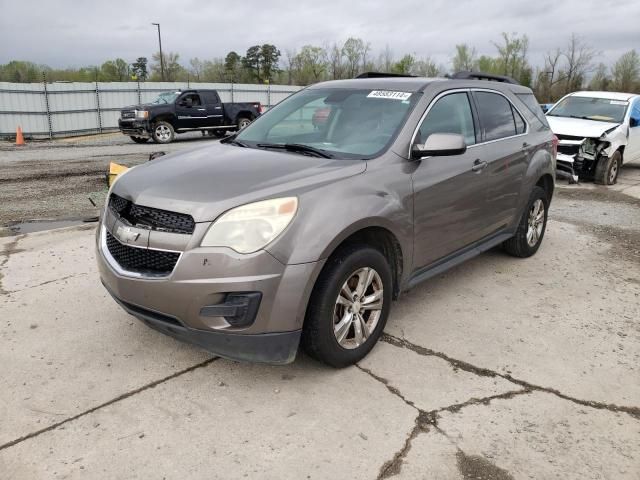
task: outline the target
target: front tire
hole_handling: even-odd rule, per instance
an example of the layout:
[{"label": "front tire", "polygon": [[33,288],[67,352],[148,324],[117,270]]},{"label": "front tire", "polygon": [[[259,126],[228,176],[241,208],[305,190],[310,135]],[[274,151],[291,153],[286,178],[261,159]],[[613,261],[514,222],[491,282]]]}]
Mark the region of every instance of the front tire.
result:
[{"label": "front tire", "polygon": [[355,364],[369,353],[380,337],[385,327],[391,304],[393,284],[391,269],[387,260],[381,252],[366,245],[354,245],[339,250],[328,260],[315,285],[310,299],[303,330],[302,346],[309,355],[318,360],[333,367],[340,368]]},{"label": "front tire", "polygon": [[594,179],[595,183],[603,185],[612,185],[616,183],[621,165],[622,165],[622,156],[620,151],[616,151],[610,158],[603,157],[598,160],[596,167]]},{"label": "front tire", "polygon": [[175,137],[175,132],[171,124],[164,121],[160,121],[154,124],[153,129],[152,137],[155,143],[162,144],[167,144],[172,142]]},{"label": "front tire", "polygon": [[142,144],[147,143],[148,139],[147,137],[143,137],[131,136],[130,137],[135,143]]},{"label": "front tire", "polygon": [[511,255],[522,258],[530,257],[535,254],[540,246],[546,230],[547,219],[548,213],[549,199],[546,191],[540,187],[535,186],[531,194],[527,206],[521,218],[515,235],[511,238],[503,243],[504,250]]}]

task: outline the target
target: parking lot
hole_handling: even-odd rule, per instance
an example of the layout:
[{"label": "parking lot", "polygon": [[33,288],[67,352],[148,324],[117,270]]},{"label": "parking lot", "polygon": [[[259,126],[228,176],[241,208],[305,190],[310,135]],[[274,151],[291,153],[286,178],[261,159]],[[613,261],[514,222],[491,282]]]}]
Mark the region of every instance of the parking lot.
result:
[{"label": "parking lot", "polygon": [[[191,134],[168,146],[134,144],[119,134],[31,144],[22,149],[0,144],[0,321],[0,363],[4,366],[0,396],[0,477],[15,479],[53,478],[398,479],[638,479],[640,467],[640,164],[625,165],[615,187],[558,184],[544,243],[536,256],[522,261],[495,249],[425,283],[395,301],[383,339],[359,365],[341,370],[329,369],[300,354],[294,364],[279,367],[238,363],[220,359],[152,331],[121,310],[100,285],[94,255],[94,224],[80,221],[97,213],[86,196],[104,194],[104,176],[109,160],[131,165],[145,161],[151,151],[188,149],[213,141]],[[15,235],[11,225],[25,220],[66,218],[77,225],[55,230]]]}]

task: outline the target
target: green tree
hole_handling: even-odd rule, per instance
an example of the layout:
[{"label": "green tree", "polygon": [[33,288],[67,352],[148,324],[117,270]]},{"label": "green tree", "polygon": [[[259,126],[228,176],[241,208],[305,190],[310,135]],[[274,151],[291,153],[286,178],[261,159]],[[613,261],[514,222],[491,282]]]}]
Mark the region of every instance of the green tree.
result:
[{"label": "green tree", "polygon": [[611,79],[608,73],[608,67],[604,63],[600,63],[596,68],[593,76],[590,81],[589,86],[589,90],[602,91],[606,91],[610,89],[611,83]]},{"label": "green tree", "polygon": [[138,80],[143,82],[147,80],[148,74],[147,65],[148,61],[146,57],[138,57],[135,62],[131,66],[131,72]]},{"label": "green tree", "polygon": [[240,75],[240,70],[242,66],[242,59],[239,54],[234,51],[230,51],[226,56],[224,62],[224,70],[230,81],[237,81]]},{"label": "green tree", "polygon": [[296,84],[301,85],[306,85],[317,82],[324,76],[328,66],[325,49],[310,45],[306,45],[302,47],[301,52],[292,57],[291,64],[293,72],[293,78]]},{"label": "green tree", "polygon": [[350,37],[345,42],[342,48],[342,55],[346,60],[346,74],[347,78],[354,78],[359,72],[359,68],[362,61],[365,57],[368,49],[363,40],[359,38]]},{"label": "green tree", "polygon": [[252,78],[260,82],[261,78],[261,46],[256,45],[249,48],[246,53],[242,60],[242,65],[250,74]]},{"label": "green tree", "polygon": [[[186,70],[179,64],[179,54],[173,52],[163,53],[164,73],[164,80],[170,82],[174,82],[186,77]],[[152,66],[152,76],[154,81],[158,81],[162,79],[161,65],[160,58],[160,52],[155,52],[152,57],[155,63]]]},{"label": "green tree", "polygon": [[474,69],[475,64],[476,52],[475,48],[471,48],[466,44],[459,44],[455,46],[456,52],[452,60],[453,70],[454,72],[463,71],[470,71]]},{"label": "green tree", "polygon": [[270,81],[274,74],[278,73],[278,63],[281,53],[279,49],[275,45],[269,44],[263,44],[260,48],[259,60],[261,76],[258,76],[259,80]]},{"label": "green tree", "polygon": [[616,62],[613,68],[613,80],[616,90],[624,92],[632,92],[639,87],[640,75],[640,57],[634,48],[622,55]]},{"label": "green tree", "polygon": [[392,69],[392,73],[403,74],[410,74],[416,62],[416,58],[409,54],[406,54],[397,62],[393,64]]}]

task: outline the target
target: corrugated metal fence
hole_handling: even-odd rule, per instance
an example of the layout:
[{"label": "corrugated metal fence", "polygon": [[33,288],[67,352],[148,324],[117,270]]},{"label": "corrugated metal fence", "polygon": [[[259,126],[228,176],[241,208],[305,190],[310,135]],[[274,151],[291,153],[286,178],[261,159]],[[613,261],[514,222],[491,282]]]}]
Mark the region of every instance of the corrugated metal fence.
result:
[{"label": "corrugated metal fence", "polygon": [[223,102],[261,102],[266,109],[302,88],[294,86],[238,84],[225,83],[145,82],[41,83],[16,83],[0,82],[0,137],[10,137],[15,135],[17,125],[21,126],[25,135],[32,137],[48,138],[104,132],[116,129],[121,107],[152,101],[161,92],[165,91],[204,88],[217,90]]}]

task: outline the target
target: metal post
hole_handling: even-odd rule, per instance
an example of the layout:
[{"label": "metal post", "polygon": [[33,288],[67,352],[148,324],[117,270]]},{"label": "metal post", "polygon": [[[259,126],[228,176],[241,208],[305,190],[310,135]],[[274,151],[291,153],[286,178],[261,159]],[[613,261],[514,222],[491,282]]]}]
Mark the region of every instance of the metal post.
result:
[{"label": "metal post", "polygon": [[48,92],[46,78],[46,74],[43,70],[42,74],[43,80],[43,84],[45,99],[45,104],[47,117],[48,127],[49,139],[52,139],[52,123],[50,107],[49,102]]},{"label": "metal post", "polygon": [[102,133],[102,126],[101,111],[100,107],[99,88],[98,81],[95,82],[95,87],[96,101],[97,111],[98,127],[99,133]]},{"label": "metal post", "polygon": [[141,104],[141,97],[140,82],[138,77],[137,80],[137,90],[138,104]]},{"label": "metal post", "polygon": [[271,108],[271,85],[269,81],[267,91],[267,100],[268,108]]},{"label": "metal post", "polygon": [[231,103],[234,103],[234,82],[232,78],[231,83]]},{"label": "metal post", "polygon": [[153,23],[151,24],[157,26],[160,56],[161,70],[161,76],[163,83],[165,80],[164,65],[164,61],[162,51],[161,35],[161,31],[160,24],[158,23]]}]

